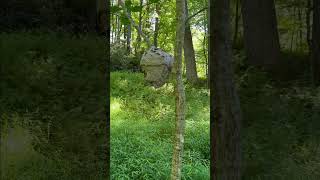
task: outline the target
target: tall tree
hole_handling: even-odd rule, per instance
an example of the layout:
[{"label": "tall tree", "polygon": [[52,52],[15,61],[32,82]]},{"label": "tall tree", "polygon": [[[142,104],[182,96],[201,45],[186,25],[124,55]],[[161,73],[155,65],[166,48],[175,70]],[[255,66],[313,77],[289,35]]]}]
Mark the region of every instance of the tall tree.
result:
[{"label": "tall tree", "polygon": [[[184,43],[184,56],[186,68],[186,73],[187,81],[191,83],[195,83],[198,81],[197,70],[196,66],[195,53],[193,43],[191,30],[189,22],[186,22],[185,30]],[[185,7],[186,17],[188,17],[188,4],[187,0],[185,0]]]},{"label": "tall tree", "polygon": [[240,0],[236,0],[236,9],[235,16],[234,29],[233,44],[234,45],[236,45],[238,39],[239,23],[240,16],[239,12],[240,6]]},{"label": "tall tree", "polygon": [[318,0],[313,0],[313,19],[312,38],[312,62],[311,66],[312,68],[313,82],[315,86],[319,86],[320,84],[320,1]]},{"label": "tall tree", "polygon": [[[131,32],[132,34],[131,29],[131,23],[129,23],[125,26],[127,27],[126,32],[126,36],[127,52],[130,53],[131,51]],[[126,5],[130,7],[128,9],[127,7],[127,12],[129,17],[127,18],[131,18],[131,1],[127,1],[125,2],[129,4]]]},{"label": "tall tree", "polygon": [[96,19],[97,32],[102,35],[107,35],[108,26],[107,17],[107,2],[104,0],[98,0],[96,1],[97,7],[97,21]]},{"label": "tall tree", "polygon": [[154,46],[156,47],[158,46],[158,42],[159,26],[159,19],[160,9],[160,5],[158,2],[156,5],[156,13],[157,15],[155,19],[155,24],[154,39]]},{"label": "tall tree", "polygon": [[232,57],[230,13],[230,0],[215,0],[213,6],[210,3],[210,11],[212,10],[213,14],[209,24],[210,34],[209,46],[211,51],[209,56],[210,60],[211,78],[210,87],[212,96],[211,99],[212,110],[211,115],[213,120],[210,124],[211,134],[211,140],[213,149],[212,152],[213,163],[211,167],[213,180],[241,180],[240,167],[241,158],[240,139],[240,131],[241,115],[240,104],[233,78],[232,65],[231,61]]},{"label": "tall tree", "polygon": [[310,51],[312,48],[311,35],[310,31],[311,33],[311,25],[310,20],[312,9],[312,3],[311,1],[313,0],[307,0],[306,15],[306,38],[308,45]]},{"label": "tall tree", "polygon": [[[140,52],[141,42],[141,36],[138,30],[137,31],[137,42],[135,48],[135,54],[138,55],[139,50]],[[142,10],[143,0],[140,0],[140,4],[139,5],[141,8],[139,12],[138,25],[138,27],[141,31],[142,29]]]},{"label": "tall tree", "polygon": [[249,0],[241,0],[242,9],[241,7],[244,27],[244,33],[245,45],[248,59],[250,64],[266,68],[272,70],[279,61],[280,51],[279,35],[278,37],[276,14],[274,0],[257,0],[253,1]]},{"label": "tall tree", "polygon": [[183,147],[184,138],[185,120],[185,94],[184,85],[182,79],[182,49],[184,44],[185,22],[185,0],[176,0],[176,36],[174,53],[174,57],[175,61],[174,64],[174,68],[176,80],[175,84],[176,108],[176,123],[175,138],[173,156],[172,160],[172,164],[171,179],[174,180],[180,180],[181,178],[182,161]]}]

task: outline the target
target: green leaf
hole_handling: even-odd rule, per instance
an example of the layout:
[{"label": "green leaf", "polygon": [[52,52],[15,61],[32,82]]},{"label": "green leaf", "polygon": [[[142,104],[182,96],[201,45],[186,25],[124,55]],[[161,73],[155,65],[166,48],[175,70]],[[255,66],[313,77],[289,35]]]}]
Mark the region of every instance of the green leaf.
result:
[{"label": "green leaf", "polygon": [[142,6],[132,6],[131,8],[131,12],[138,12],[142,11]]},{"label": "green leaf", "polygon": [[125,25],[129,25],[130,23],[130,21],[127,16],[123,13],[122,13],[120,17],[120,19],[121,23]]},{"label": "green leaf", "polygon": [[111,13],[113,14],[118,13],[121,9],[121,7],[119,6],[112,6],[111,9]]},{"label": "green leaf", "polygon": [[125,5],[127,8],[131,8],[132,3],[131,0],[127,0],[125,1]]},{"label": "green leaf", "polygon": [[160,0],[149,0],[149,1],[151,4],[160,2]]}]

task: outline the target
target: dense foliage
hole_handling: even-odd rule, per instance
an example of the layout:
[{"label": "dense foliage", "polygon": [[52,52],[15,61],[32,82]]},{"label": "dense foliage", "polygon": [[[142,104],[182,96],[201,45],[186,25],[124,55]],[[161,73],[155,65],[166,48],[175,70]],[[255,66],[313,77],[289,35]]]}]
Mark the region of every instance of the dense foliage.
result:
[{"label": "dense foliage", "polygon": [[1,17],[0,22],[0,31],[8,31],[24,29],[32,29],[41,27],[45,29],[63,30],[71,32],[86,32],[95,30],[96,16],[96,2],[89,0],[53,0],[55,1],[47,0],[33,0],[29,1],[13,0],[8,1],[0,1],[0,6],[2,10],[0,12]]},{"label": "dense foliage", "polygon": [[[103,179],[105,175],[106,152],[108,148],[106,138],[105,104],[107,92],[105,92],[106,83],[106,70],[105,41],[93,35],[87,35],[80,38],[76,38],[68,34],[59,34],[55,33],[47,34],[33,32],[24,32],[20,33],[0,34],[1,73],[1,93],[0,102],[1,132],[8,132],[12,127],[14,133],[20,128],[30,132],[17,137],[30,136],[33,140],[26,145],[31,150],[25,156],[31,159],[14,161],[10,155],[4,154],[7,146],[2,146],[2,155],[10,160],[2,163],[16,164],[15,168],[10,168],[3,172],[4,179],[88,179],[92,178]],[[6,142],[10,143],[10,138],[2,140]],[[4,133],[11,137],[10,133]]]}]

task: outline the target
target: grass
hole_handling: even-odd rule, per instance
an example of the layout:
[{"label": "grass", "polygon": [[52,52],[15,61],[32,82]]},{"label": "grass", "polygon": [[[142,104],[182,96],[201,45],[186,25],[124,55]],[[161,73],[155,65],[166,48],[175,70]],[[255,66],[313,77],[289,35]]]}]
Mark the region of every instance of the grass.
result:
[{"label": "grass", "polygon": [[[158,89],[143,85],[143,73],[113,72],[111,75],[111,173],[112,179],[169,179],[170,175],[173,146],[172,146],[174,130],[175,115],[174,97],[172,83]],[[209,165],[210,161],[209,152],[209,101],[208,90],[186,87],[186,93],[187,103],[185,144],[184,148],[183,179],[198,179],[200,180],[209,179]]]},{"label": "grass", "polygon": [[[271,179],[280,180],[320,179],[320,175],[318,171],[320,163],[320,130],[320,100],[320,89],[309,87],[302,83],[303,79],[290,82],[286,82],[282,85],[274,81],[266,74],[253,68],[237,74],[237,81],[243,114],[242,128],[243,180]],[[166,85],[160,89],[156,89],[143,85],[143,75],[139,73],[119,72],[112,72],[111,77],[111,173],[113,179],[168,179],[170,174],[173,135],[174,129],[174,103],[173,88],[171,84]],[[194,88],[186,85],[187,104],[185,150],[183,168],[183,179],[209,179],[209,97],[208,90]]]},{"label": "grass", "polygon": [[[0,73],[0,104],[1,146],[2,157],[6,157],[6,163],[1,165],[1,179],[7,180],[18,179],[52,179],[67,180],[78,179],[105,179],[106,175],[105,163],[105,153],[108,147],[106,145],[105,104],[107,92],[105,92],[106,81],[105,66],[106,62],[105,43],[103,39],[93,35],[87,35],[76,37],[66,33],[46,33],[34,31],[28,32],[0,33],[0,58],[1,62]],[[19,157],[13,150],[1,144],[12,143],[24,151],[17,154],[24,154],[27,160]],[[22,132],[17,138],[9,138],[8,129],[14,132]],[[29,141],[23,141],[23,137],[30,137]],[[22,134],[27,131],[27,135]]]},{"label": "grass", "polygon": [[243,79],[238,83],[242,109],[243,113],[242,131],[244,164],[243,169],[243,179],[274,179],[278,180],[287,179],[320,179],[320,173],[314,169],[320,169],[319,149],[320,145],[319,133],[320,123],[319,99],[320,95],[319,89],[300,85],[306,83],[296,82],[292,83],[284,82],[285,86],[271,80],[266,74],[255,70],[252,70],[242,75]]}]

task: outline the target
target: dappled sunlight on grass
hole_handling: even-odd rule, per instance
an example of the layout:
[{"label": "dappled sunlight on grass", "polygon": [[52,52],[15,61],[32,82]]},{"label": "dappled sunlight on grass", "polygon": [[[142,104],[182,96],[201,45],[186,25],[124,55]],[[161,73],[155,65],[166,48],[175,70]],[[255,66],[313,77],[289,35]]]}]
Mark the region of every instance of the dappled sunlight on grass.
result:
[{"label": "dappled sunlight on grass", "polygon": [[[121,179],[127,176],[133,179],[138,179],[142,177],[154,179],[167,179],[170,173],[172,150],[172,145],[174,137],[175,121],[175,106],[174,87],[171,82],[157,89],[144,85],[143,73],[115,72],[111,74],[111,169],[112,179]],[[209,90],[196,89],[187,87],[186,92],[187,99],[186,126],[186,140],[184,171],[183,179],[189,179],[195,177],[202,177],[201,179],[209,179],[209,132],[209,103],[208,96],[204,96]]]},{"label": "dappled sunlight on grass", "polygon": [[125,79],[123,79],[119,81],[118,84],[119,86],[123,86],[124,87],[128,86],[128,81]]},{"label": "dappled sunlight on grass", "polygon": [[7,171],[6,167],[7,168],[15,166],[16,165],[14,164],[21,163],[28,161],[30,157],[35,155],[36,152],[34,150],[32,144],[32,137],[28,130],[20,126],[16,126],[12,128],[8,128],[7,130],[2,130],[1,135],[1,145],[0,149],[1,153],[2,160],[1,158],[1,165],[3,169],[4,167],[4,171]]},{"label": "dappled sunlight on grass", "polygon": [[111,116],[115,115],[120,112],[121,112],[121,102],[120,100],[116,98],[112,98],[110,103],[111,115]]}]

